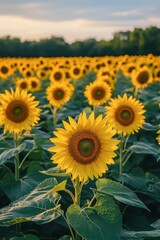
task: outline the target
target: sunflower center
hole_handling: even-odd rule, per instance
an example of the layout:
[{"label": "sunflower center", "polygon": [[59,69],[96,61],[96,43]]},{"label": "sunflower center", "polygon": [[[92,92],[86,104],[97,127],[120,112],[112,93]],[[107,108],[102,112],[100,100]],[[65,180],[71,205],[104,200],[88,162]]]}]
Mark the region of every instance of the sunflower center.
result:
[{"label": "sunflower center", "polygon": [[136,68],[134,66],[130,66],[128,69],[128,72],[130,73]]},{"label": "sunflower center", "polygon": [[105,71],[102,73],[102,76],[107,76],[105,75],[109,76],[111,74],[109,72]]},{"label": "sunflower center", "polygon": [[23,108],[20,106],[15,107],[12,111],[12,114],[17,117],[23,114]]},{"label": "sunflower center", "polygon": [[55,80],[59,81],[60,80],[62,76],[60,72],[56,72],[54,75]]},{"label": "sunflower center", "polygon": [[93,89],[92,93],[92,97],[97,100],[103,99],[103,98],[105,94],[105,92],[103,88],[101,87],[97,87]]},{"label": "sunflower center", "polygon": [[16,123],[20,123],[27,119],[27,118],[29,114],[28,108],[26,104],[23,102],[19,100],[16,100],[14,101],[9,104],[8,105],[6,111],[7,118],[12,121]]},{"label": "sunflower center", "polygon": [[80,69],[79,68],[75,68],[73,71],[75,75],[78,75],[80,73]]},{"label": "sunflower center", "polygon": [[45,73],[43,72],[40,73],[41,77],[45,77]]},{"label": "sunflower center", "polygon": [[145,84],[149,79],[149,73],[146,71],[142,71],[144,72],[140,72],[137,78],[137,81],[141,84]]},{"label": "sunflower center", "polygon": [[121,106],[123,107],[120,107],[117,111],[115,115],[116,120],[121,124],[125,126],[127,126],[131,124],[134,120],[134,112],[130,107],[126,106]]},{"label": "sunflower center", "polygon": [[8,68],[4,66],[1,68],[1,72],[5,74],[6,73],[8,72]]},{"label": "sunflower center", "polygon": [[53,94],[53,95],[56,100],[60,100],[64,98],[64,93],[63,89],[59,89],[61,88],[57,89],[56,89]]},{"label": "sunflower center", "polygon": [[32,81],[31,84],[32,88],[36,88],[37,87],[37,83],[34,81]]},{"label": "sunflower center", "polygon": [[27,71],[26,76],[29,77],[31,76],[31,72]]},{"label": "sunflower center", "polygon": [[158,77],[160,77],[160,71],[158,71],[157,76]]},{"label": "sunflower center", "polygon": [[79,152],[80,152],[82,156],[86,157],[90,155],[90,153],[91,155],[94,149],[94,141],[91,139],[82,139],[81,141],[80,139],[78,146]]},{"label": "sunflower center", "polygon": [[69,142],[69,151],[74,160],[79,163],[84,164],[88,164],[95,161],[96,160],[98,155],[100,152],[101,148],[101,144],[98,138],[90,131],[86,130],[75,133],[73,136],[72,136]]},{"label": "sunflower center", "polygon": [[22,82],[21,84],[21,88],[24,89],[28,88],[27,87],[27,86],[26,82]]}]

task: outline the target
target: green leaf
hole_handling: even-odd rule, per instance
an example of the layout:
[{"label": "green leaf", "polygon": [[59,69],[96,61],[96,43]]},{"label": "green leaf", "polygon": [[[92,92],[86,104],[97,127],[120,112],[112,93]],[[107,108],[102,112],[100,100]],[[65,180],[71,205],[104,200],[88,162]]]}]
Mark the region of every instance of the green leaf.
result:
[{"label": "green leaf", "polygon": [[6,161],[12,157],[13,157],[18,154],[22,152],[25,148],[26,147],[26,143],[25,142],[21,144],[18,146],[18,147],[7,150],[6,150],[0,154],[0,165],[5,163]]},{"label": "green leaf", "polygon": [[13,202],[8,206],[1,209],[0,222],[0,226],[9,226],[17,223],[29,221],[32,221],[38,224],[42,224],[50,222],[56,218],[59,217],[59,213],[56,212],[56,208],[58,207],[56,202],[59,201],[60,197],[57,193],[55,197],[53,194],[47,194],[48,191],[53,188],[53,186],[57,185],[57,182],[55,178],[49,178],[44,181],[38,185],[35,189],[28,194],[21,198]]},{"label": "green leaf", "polygon": [[107,240],[119,240],[120,238],[121,226],[121,215],[119,210],[112,198],[104,196],[105,195],[98,195],[97,197],[97,201],[94,207],[86,207],[81,209],[78,205],[74,204],[70,206],[67,210],[67,217],[69,222],[72,226],[78,233],[80,235],[85,239],[88,240],[104,240],[107,236]]},{"label": "green leaf", "polygon": [[126,204],[137,207],[142,208],[148,209],[144,204],[137,196],[134,192],[125,186],[118,182],[107,179],[100,179],[96,181],[97,191],[106,195],[109,195],[113,197],[117,200]]},{"label": "green leaf", "polygon": [[145,177],[142,175],[137,175],[138,171],[138,167],[134,169],[137,170],[137,171],[133,171],[128,174],[124,173],[123,176],[123,182],[127,184],[128,186],[128,184],[133,187],[137,189],[144,194],[146,194],[151,197],[157,201],[160,201],[160,187],[158,185],[158,180],[156,184],[156,182],[147,181],[146,177]]},{"label": "green leaf", "polygon": [[31,234],[27,235],[26,235],[22,237],[14,237],[9,240],[38,240],[40,239],[36,236]]},{"label": "green leaf", "polygon": [[57,240],[72,240],[72,238],[70,236],[66,235],[62,237]]},{"label": "green leaf", "polygon": [[50,140],[49,141],[50,135],[48,135],[48,133],[35,129],[37,130],[33,131],[34,133],[35,131],[35,135],[34,137],[35,143],[36,145],[41,147],[45,150],[49,150],[47,149],[49,148],[53,145],[52,144]]},{"label": "green leaf", "polygon": [[44,175],[43,175],[38,172],[34,173],[25,176],[17,181],[15,181],[14,176],[15,175],[7,174],[6,174],[2,180],[1,186],[3,190],[8,197],[11,201],[14,201],[25,195],[30,193],[39,183],[46,179]]},{"label": "green leaf", "polygon": [[63,191],[66,187],[67,180],[65,180],[55,186],[53,189],[49,190],[48,194],[49,193],[58,192],[59,191]]},{"label": "green leaf", "polygon": [[151,237],[155,238],[160,237],[160,230],[143,231],[137,231],[139,232],[133,231],[129,231],[124,229],[122,232],[121,237],[122,235],[122,239],[126,240],[131,239],[139,239],[139,238],[143,240],[145,238],[153,238]]},{"label": "green leaf", "polygon": [[131,151],[135,153],[142,154],[150,154],[159,156],[160,152],[159,147],[158,148],[156,144],[152,144],[141,142],[134,142],[133,145],[128,148],[127,151]]},{"label": "green leaf", "polygon": [[160,219],[159,219],[150,225],[152,226],[152,227],[160,230]]},{"label": "green leaf", "polygon": [[47,175],[55,177],[59,177],[57,176],[62,177],[67,177],[71,175],[63,171],[59,168],[58,167],[54,167],[52,168],[48,168],[50,169],[39,171],[42,173],[46,175]]},{"label": "green leaf", "polygon": [[143,125],[143,129],[145,129],[147,131],[156,131],[160,128],[157,126],[155,126],[149,123],[144,123]]}]

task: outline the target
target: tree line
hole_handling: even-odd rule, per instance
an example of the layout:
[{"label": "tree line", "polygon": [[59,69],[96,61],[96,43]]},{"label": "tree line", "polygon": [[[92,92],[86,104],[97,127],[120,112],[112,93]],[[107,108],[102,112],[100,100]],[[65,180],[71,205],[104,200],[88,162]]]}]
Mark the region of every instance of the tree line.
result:
[{"label": "tree line", "polygon": [[132,31],[116,32],[111,40],[102,40],[98,41],[94,39],[89,39],[82,41],[76,41],[70,44],[65,41],[63,37],[55,37],[55,36],[45,39],[41,39],[38,41],[22,41],[18,38],[12,38],[11,36],[1,37],[0,40],[0,57],[41,57],[39,56],[48,57],[58,57],[63,56],[67,57],[82,56],[87,56],[91,57],[96,56],[103,56],[107,55],[112,56],[116,56],[128,54],[129,55],[145,55],[151,53],[155,55],[160,55],[160,28],[154,27],[148,27],[144,29],[140,28],[136,28]]}]

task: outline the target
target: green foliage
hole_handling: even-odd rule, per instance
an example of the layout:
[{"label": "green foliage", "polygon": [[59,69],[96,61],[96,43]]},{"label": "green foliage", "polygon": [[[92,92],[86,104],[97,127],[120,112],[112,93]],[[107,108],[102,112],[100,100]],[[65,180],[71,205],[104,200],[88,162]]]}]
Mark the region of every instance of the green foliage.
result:
[{"label": "green foliage", "polygon": [[59,197],[56,193],[55,197],[53,194],[48,194],[48,191],[56,185],[57,183],[56,179],[52,178],[49,178],[44,181],[38,185],[35,189],[28,194],[21,198],[13,202],[8,206],[3,208],[1,211],[0,222],[0,226],[9,226],[13,224],[30,221],[36,222],[38,224],[44,224],[49,222],[52,221],[58,217],[59,217],[59,213],[56,212],[57,207],[58,209],[57,201],[59,201]]},{"label": "green foliage", "polygon": [[117,200],[126,204],[133,206],[147,209],[147,208],[141,200],[137,197],[135,193],[125,186],[118,182],[107,179],[100,179],[96,181],[97,190],[99,193],[103,193],[103,194],[112,196]]},{"label": "green foliage", "polygon": [[[83,187],[81,198],[80,205],[75,203],[75,191],[73,183],[70,179],[71,174],[67,174],[52,163],[51,158],[52,154],[48,150],[52,145],[49,139],[53,136],[53,132],[56,127],[62,127],[62,120],[68,121],[68,115],[76,119],[79,113],[84,110],[88,115],[93,109],[87,102],[83,95],[86,85],[96,79],[96,74],[92,72],[76,82],[74,97],[67,104],[57,111],[57,125],[53,127],[53,117],[44,97],[44,90],[48,83],[43,83],[45,87],[42,91],[35,93],[36,98],[40,101],[42,109],[41,119],[40,124],[32,129],[28,136],[21,135],[22,140],[18,147],[14,147],[12,136],[8,134],[4,134],[1,126],[0,131],[0,208],[0,239],[11,240],[44,240],[49,239],[58,240],[75,240],[78,233],[83,239],[98,240],[128,240],[160,239],[160,204],[160,161],[159,163],[160,150],[156,140],[160,117],[159,108],[159,82],[155,82],[146,88],[138,92],[137,97],[145,105],[146,113],[146,122],[138,133],[130,136],[126,144],[125,155],[123,165],[123,173],[119,175],[119,150],[117,150],[117,157],[115,157],[115,164],[109,166],[109,170],[104,174],[102,179],[87,182]],[[70,44],[75,56],[88,49],[88,54],[92,55],[93,53],[100,54],[110,51],[110,53],[118,54],[117,47],[121,52],[131,50],[130,40],[136,50],[127,53],[132,53],[142,51],[146,41],[141,29],[136,29],[133,33],[129,32],[115,34],[114,39],[109,42],[91,40]],[[119,72],[113,96],[121,95],[125,92],[131,96],[133,93],[134,89],[130,81]],[[20,174],[19,179],[15,180],[15,173],[14,158],[19,155],[20,167]],[[42,43],[44,48],[47,47],[47,39],[38,43],[25,43],[26,49],[33,47],[38,50]],[[57,46],[61,43],[65,50],[65,42],[61,39],[53,39],[50,43],[50,50],[52,50],[52,44]],[[104,105],[94,110],[96,115],[105,114]],[[1,82],[2,90],[8,88],[6,81]],[[151,29],[146,29],[145,32],[148,42]],[[15,40],[14,44],[21,44],[19,40]],[[152,29],[158,39],[156,29]],[[7,39],[9,45],[13,39]],[[132,155],[127,159],[128,154]],[[32,53],[28,51],[28,56]],[[35,54],[42,53],[41,51]]]},{"label": "green foliage", "polygon": [[0,165],[3,164],[9,159],[15,156],[20,153],[25,149],[26,145],[25,141],[24,143],[20,144],[19,146],[14,148],[8,149],[4,151],[0,154]]},{"label": "green foliage", "polygon": [[92,207],[86,207],[81,209],[78,205],[72,205],[68,208],[67,213],[67,217],[69,221],[69,222],[74,228],[84,239],[89,240],[97,240],[97,239],[101,240],[105,239],[110,240],[116,240],[120,239],[121,225],[121,215],[118,208],[114,202],[110,197],[108,197],[101,195],[97,195],[97,200],[96,204]]},{"label": "green foliage", "polygon": [[14,237],[9,240],[39,240],[39,238],[34,235],[28,234],[30,235],[26,235],[22,237]]}]

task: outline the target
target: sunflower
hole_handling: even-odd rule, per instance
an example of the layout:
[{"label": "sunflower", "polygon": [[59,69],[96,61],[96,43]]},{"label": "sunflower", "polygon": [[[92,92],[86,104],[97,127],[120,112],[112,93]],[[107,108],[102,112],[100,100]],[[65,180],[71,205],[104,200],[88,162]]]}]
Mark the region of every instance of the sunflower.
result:
[{"label": "sunflower", "polygon": [[29,77],[33,76],[33,69],[32,69],[28,67],[26,68],[22,71],[22,75],[25,77]]},{"label": "sunflower", "polygon": [[143,113],[145,112],[144,107],[140,101],[136,99],[131,96],[129,97],[125,94],[124,93],[123,97],[119,96],[115,99],[111,99],[111,102],[108,104],[111,105],[106,107],[107,112],[106,113],[106,118],[108,122],[108,124],[114,128],[117,132],[117,133],[121,133],[125,136],[127,134],[133,134],[134,132],[138,132],[144,122],[145,117],[144,117]]},{"label": "sunflower", "polygon": [[48,73],[42,69],[38,69],[36,73],[37,77],[41,80],[43,80],[47,79],[48,75]]},{"label": "sunflower", "polygon": [[101,80],[105,82],[110,86],[112,91],[114,90],[115,86],[113,79],[109,76],[104,76],[100,78]]},{"label": "sunflower", "polygon": [[38,78],[34,77],[30,77],[29,79],[28,77],[28,81],[30,84],[30,91],[34,92],[40,90],[41,84],[40,80]]},{"label": "sunflower", "polygon": [[49,77],[51,82],[57,82],[64,81],[66,77],[66,74],[64,69],[60,68],[56,67],[58,68],[56,68],[50,72],[50,77]]},{"label": "sunflower", "polygon": [[70,70],[70,74],[71,78],[76,80],[82,77],[83,75],[83,70],[81,65],[76,64],[72,66]]},{"label": "sunflower", "polygon": [[136,65],[133,61],[132,63],[129,63],[124,66],[123,71],[123,72],[126,77],[130,77],[131,76],[133,71],[136,70]]},{"label": "sunflower", "polygon": [[46,90],[46,92],[47,98],[51,105],[55,106],[53,107],[58,107],[58,108],[60,107],[69,101],[72,95],[73,91],[72,87],[70,90],[70,86],[68,83],[68,85],[63,82],[55,82],[51,84]]},{"label": "sunflower", "polygon": [[38,101],[34,101],[35,98],[25,90],[20,91],[19,87],[18,89],[17,87],[15,91],[11,88],[11,93],[7,90],[5,90],[5,94],[1,94],[0,97],[1,106],[0,111],[0,117],[1,115],[0,121],[0,125],[4,125],[4,132],[5,134],[8,130],[11,134],[12,132],[17,133],[21,132],[24,130],[29,130],[38,123],[40,112],[41,110],[36,106],[40,103]]},{"label": "sunflower", "polygon": [[150,69],[148,67],[144,66],[145,67],[140,68],[135,71],[134,70],[131,78],[131,80],[132,82],[135,87],[139,89],[140,88],[146,88],[144,87],[148,86],[149,83],[153,82],[153,78],[152,73]]},{"label": "sunflower", "polygon": [[108,169],[107,165],[115,163],[113,159],[116,155],[114,151],[118,148],[117,146],[119,142],[118,140],[112,138],[116,131],[111,130],[106,124],[105,119],[102,119],[102,114],[95,119],[94,112],[91,113],[89,117],[87,117],[85,111],[79,115],[77,123],[73,118],[69,117],[69,123],[63,121],[64,128],[59,128],[54,132],[55,138],[51,138],[50,141],[55,145],[48,150],[55,153],[51,159],[53,163],[57,164],[62,170],[66,170],[67,173],[71,173],[73,179],[79,176],[80,181],[87,181],[89,178],[93,180],[95,176],[97,178],[107,171]]},{"label": "sunflower", "polygon": [[154,75],[154,81],[160,81],[160,69],[159,66],[156,70],[155,68]]},{"label": "sunflower", "polygon": [[105,103],[111,96],[111,87],[104,81],[97,80],[93,82],[86,86],[85,90],[84,95],[88,100],[89,104],[96,107],[101,105]]},{"label": "sunflower", "polygon": [[11,75],[13,71],[11,69],[10,65],[3,61],[3,62],[0,63],[0,78],[1,78],[5,80]]},{"label": "sunflower", "polygon": [[17,87],[21,90],[27,90],[27,92],[30,88],[30,82],[25,78],[19,78],[15,81],[17,82],[15,83]]}]

